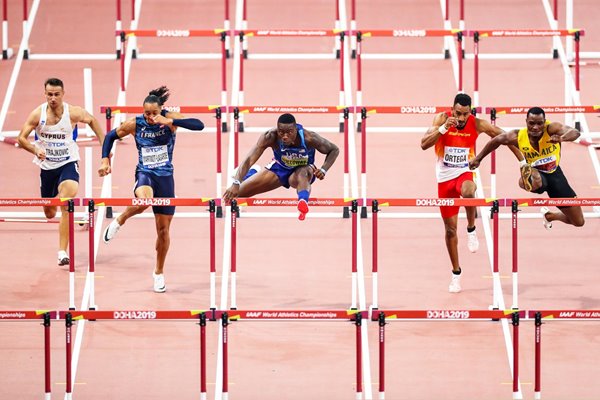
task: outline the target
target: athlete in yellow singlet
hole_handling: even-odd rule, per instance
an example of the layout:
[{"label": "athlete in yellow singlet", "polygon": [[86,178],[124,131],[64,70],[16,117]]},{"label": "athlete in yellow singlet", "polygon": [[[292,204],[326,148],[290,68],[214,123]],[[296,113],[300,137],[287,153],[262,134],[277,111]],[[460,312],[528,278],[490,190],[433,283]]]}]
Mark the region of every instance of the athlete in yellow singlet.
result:
[{"label": "athlete in yellow singlet", "polygon": [[[523,154],[525,158],[521,166],[521,177],[519,181],[519,186],[527,191],[540,194],[547,191],[549,198],[575,198],[576,194],[569,184],[560,167],[561,142],[574,141],[580,136],[580,131],[557,122],[550,122],[545,119],[545,111],[539,107],[534,107],[528,110],[526,120],[526,128],[513,130],[500,135],[489,141],[481,151],[469,164],[471,169],[478,167],[482,159],[501,145],[516,145]],[[552,212],[546,207],[541,207],[545,229],[550,229],[554,220],[578,227],[583,226],[585,221],[581,207],[577,206],[570,207],[559,207],[559,212]]]}]

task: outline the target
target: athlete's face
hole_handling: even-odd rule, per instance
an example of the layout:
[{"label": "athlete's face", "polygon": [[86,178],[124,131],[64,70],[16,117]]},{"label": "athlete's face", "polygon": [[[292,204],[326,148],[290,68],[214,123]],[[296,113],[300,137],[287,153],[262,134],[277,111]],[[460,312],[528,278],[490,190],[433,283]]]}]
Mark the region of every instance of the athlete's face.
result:
[{"label": "athlete's face", "polygon": [[544,130],[545,120],[544,115],[540,114],[537,115],[533,114],[528,114],[526,120],[527,128],[529,136],[536,138],[540,138],[542,135]]},{"label": "athlete's face", "polygon": [[457,124],[456,126],[459,130],[464,128],[466,124],[466,122],[468,118],[471,113],[471,109],[470,106],[464,106],[458,103],[456,103],[453,107],[452,111],[453,117],[457,118]]},{"label": "athlete's face", "polygon": [[280,140],[287,146],[294,144],[297,135],[297,131],[296,124],[292,123],[286,124],[278,123],[277,128],[277,134]]},{"label": "athlete's face", "polygon": [[64,89],[59,86],[45,85],[45,96],[48,104],[51,109],[55,109],[62,105],[64,93]]},{"label": "athlete's face", "polygon": [[144,103],[143,108],[144,106],[144,117],[146,121],[149,125],[151,125],[155,123],[153,119],[155,116],[159,115],[161,110],[158,104],[156,103]]}]

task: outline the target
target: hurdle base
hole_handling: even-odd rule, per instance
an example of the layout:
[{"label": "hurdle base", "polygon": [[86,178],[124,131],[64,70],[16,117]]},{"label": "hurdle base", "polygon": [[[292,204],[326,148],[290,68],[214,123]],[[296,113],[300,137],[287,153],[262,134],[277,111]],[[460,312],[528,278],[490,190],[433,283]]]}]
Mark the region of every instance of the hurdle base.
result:
[{"label": "hurdle base", "polygon": [[361,209],[361,219],[366,219],[367,217],[367,208],[366,206],[362,206]]},{"label": "hurdle base", "polygon": [[243,57],[244,59],[248,59],[248,50],[243,50]]},{"label": "hurdle base", "polygon": [[116,51],[116,59],[119,60],[120,60],[121,56],[121,50],[119,49],[117,50]]},{"label": "hurdle base", "polygon": [[132,59],[137,59],[137,51],[138,50],[134,49],[132,51]]},{"label": "hurdle base", "polygon": [[350,214],[349,207],[345,206],[347,207],[343,207],[343,218],[350,218]]},{"label": "hurdle base", "polygon": [[3,50],[2,54],[2,58],[5,60],[10,59],[13,55],[14,52],[13,52],[12,48],[8,48],[8,49]]},{"label": "hurdle base", "polygon": [[340,50],[338,49],[336,49],[336,59],[340,59]]},{"label": "hurdle base", "polygon": [[244,122],[240,122],[242,121],[238,122],[238,131],[240,132],[244,132]]},{"label": "hurdle base", "polygon": [[[97,309],[96,306],[91,306],[93,307],[89,307],[88,310],[93,311],[95,311]],[[95,319],[89,319],[90,322],[94,322],[97,320]]]},{"label": "hurdle base", "polygon": [[226,59],[232,58],[231,57],[230,51],[228,48],[225,53],[225,55]]},{"label": "hurdle base", "polygon": [[222,122],[222,132],[228,132],[228,127],[227,122]]},{"label": "hurdle base", "polygon": [[342,133],[344,132],[344,122],[340,122],[339,125],[339,132]]},{"label": "hurdle base", "polygon": [[449,49],[445,49],[444,52],[444,59],[448,59],[450,58],[450,54]]},{"label": "hurdle base", "polygon": [[558,51],[557,49],[553,49],[553,59],[558,59],[559,57]]},{"label": "hurdle base", "polygon": [[357,132],[360,133],[362,132],[362,123],[360,120],[357,125]]},{"label": "hurdle base", "polygon": [[351,58],[353,59],[357,59],[356,58],[357,53],[355,49],[353,49],[351,54]]},{"label": "hurdle base", "polygon": [[106,218],[108,218],[112,219],[113,217],[113,210],[112,206],[108,206],[107,208],[106,206]]},{"label": "hurdle base", "polygon": [[[496,311],[500,309],[498,307],[490,306],[490,310],[493,310]],[[496,322],[500,320],[497,318],[492,318],[491,320]]]},{"label": "hurdle base", "polygon": [[222,206],[217,206],[216,211],[216,218],[222,218],[223,216],[223,211]]},{"label": "hurdle base", "polygon": [[23,52],[23,59],[28,60],[29,58],[29,53],[28,49],[25,49]]}]

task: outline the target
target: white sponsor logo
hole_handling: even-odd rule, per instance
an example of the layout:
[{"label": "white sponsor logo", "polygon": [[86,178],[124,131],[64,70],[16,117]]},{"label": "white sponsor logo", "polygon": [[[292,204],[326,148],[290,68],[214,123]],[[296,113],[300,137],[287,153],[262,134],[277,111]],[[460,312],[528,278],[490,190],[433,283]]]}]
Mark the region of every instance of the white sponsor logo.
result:
[{"label": "white sponsor logo", "polygon": [[468,319],[470,314],[469,315],[469,311],[463,310],[427,310],[427,318],[430,319]]},{"label": "white sponsor logo", "polygon": [[190,31],[188,30],[157,30],[157,37],[189,37],[190,35]]},{"label": "white sponsor logo", "polygon": [[156,311],[115,311],[113,315],[114,319],[156,319]]},{"label": "white sponsor logo", "polygon": [[416,206],[453,206],[455,202],[454,203],[454,199],[416,199]]},{"label": "white sponsor logo", "polygon": [[167,206],[171,204],[171,199],[169,198],[134,198],[136,199],[132,199],[132,205],[137,206]]}]

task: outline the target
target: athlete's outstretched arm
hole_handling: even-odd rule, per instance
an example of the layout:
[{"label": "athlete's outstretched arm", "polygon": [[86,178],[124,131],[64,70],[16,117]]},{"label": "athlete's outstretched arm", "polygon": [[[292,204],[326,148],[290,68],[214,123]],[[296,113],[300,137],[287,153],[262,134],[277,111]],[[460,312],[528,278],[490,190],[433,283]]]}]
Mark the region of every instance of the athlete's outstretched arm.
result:
[{"label": "athlete's outstretched arm", "polygon": [[[448,120],[448,116],[444,113],[440,113],[435,116],[431,127],[428,128],[426,132],[421,141],[421,147],[423,151],[435,145],[440,136],[446,132],[446,130],[450,128],[449,126],[446,126],[446,121]],[[445,126],[442,128],[440,127]]]},{"label": "athlete's outstretched arm", "polygon": [[[508,132],[503,133],[496,136],[488,142],[480,152],[473,159],[469,161],[469,165],[470,169],[474,169],[478,167],[481,161],[490,153],[501,145],[513,146],[517,146],[517,130],[513,130]],[[519,154],[523,157],[520,151]]]},{"label": "athlete's outstretched arm", "polygon": [[[498,127],[493,125],[487,121],[479,118],[477,118],[476,121],[477,131],[486,133],[489,136],[493,138],[505,133],[505,131]],[[517,146],[516,139],[515,137],[515,143],[507,145],[511,151],[519,161],[523,161],[524,157],[520,150],[519,150]]]},{"label": "athlete's outstretched arm", "polygon": [[305,130],[305,139],[307,144],[326,156],[322,166],[314,171],[315,176],[320,180],[324,179],[326,174],[334,163],[339,154],[339,150],[338,146],[316,133],[316,132]]}]

